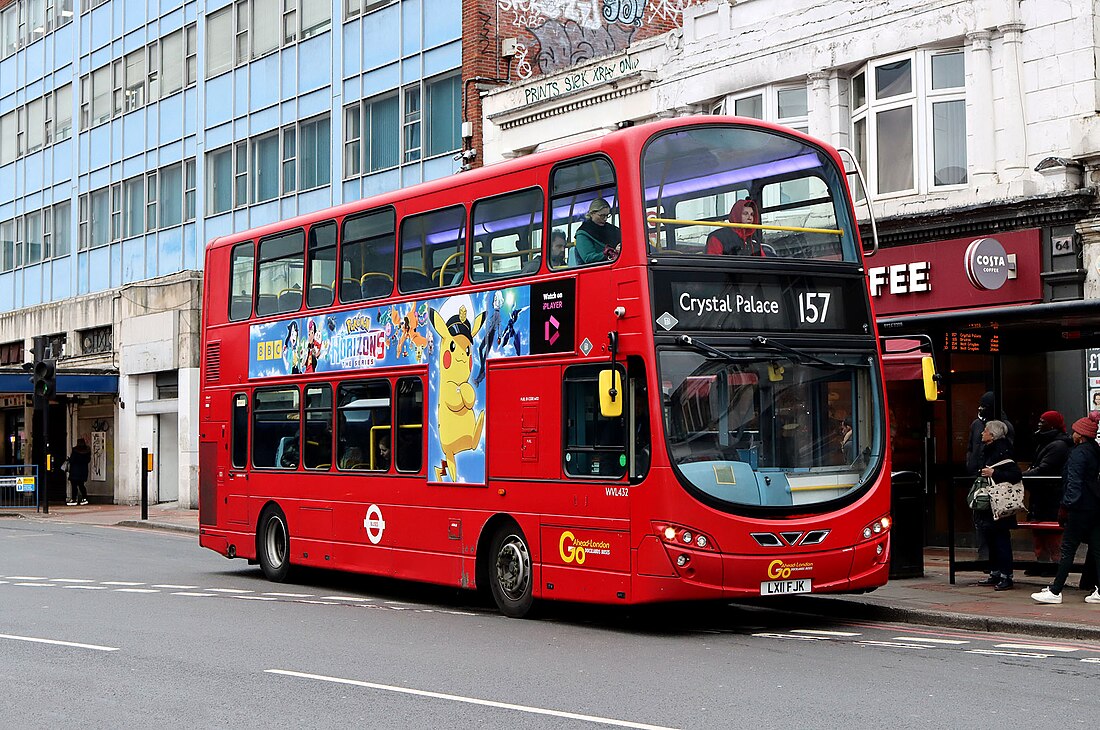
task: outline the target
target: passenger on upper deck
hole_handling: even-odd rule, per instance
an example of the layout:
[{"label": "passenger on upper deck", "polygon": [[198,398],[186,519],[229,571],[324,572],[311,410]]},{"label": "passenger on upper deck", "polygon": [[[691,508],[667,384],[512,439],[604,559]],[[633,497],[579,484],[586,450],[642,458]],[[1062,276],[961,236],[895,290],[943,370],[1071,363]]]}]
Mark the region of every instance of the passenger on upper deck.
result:
[{"label": "passenger on upper deck", "polygon": [[[765,255],[761,246],[759,230],[750,228],[738,228],[722,227],[709,234],[706,245],[706,253],[717,255],[745,255],[762,257]],[[750,199],[740,199],[733,205],[728,217],[729,222],[760,225],[759,209],[757,203]]]},{"label": "passenger on upper deck", "polygon": [[611,208],[608,202],[602,198],[596,198],[591,202],[586,218],[577,231],[576,238],[575,255],[581,264],[594,263],[617,259],[621,247],[621,232],[619,228],[608,222],[611,212]]}]

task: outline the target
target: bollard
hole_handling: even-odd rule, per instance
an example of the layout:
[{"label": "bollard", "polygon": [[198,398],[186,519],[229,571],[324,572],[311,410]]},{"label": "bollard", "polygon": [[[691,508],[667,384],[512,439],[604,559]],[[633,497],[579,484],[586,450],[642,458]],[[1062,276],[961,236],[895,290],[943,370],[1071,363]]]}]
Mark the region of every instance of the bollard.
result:
[{"label": "bollard", "polygon": [[149,471],[148,466],[148,448],[142,448],[141,455],[141,520],[148,520],[148,475]]}]

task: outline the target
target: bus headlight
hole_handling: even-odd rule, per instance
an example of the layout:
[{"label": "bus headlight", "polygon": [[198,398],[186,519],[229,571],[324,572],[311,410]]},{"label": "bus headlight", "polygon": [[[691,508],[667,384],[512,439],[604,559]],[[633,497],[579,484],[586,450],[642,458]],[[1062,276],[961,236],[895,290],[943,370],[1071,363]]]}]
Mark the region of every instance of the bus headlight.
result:
[{"label": "bus headlight", "polygon": [[869,524],[863,528],[861,533],[864,540],[883,535],[889,530],[891,523],[890,517],[888,515],[880,518]]},{"label": "bus headlight", "polygon": [[684,547],[689,547],[716,553],[718,549],[713,538],[697,530],[683,526],[660,522],[653,523],[656,533],[664,543]]}]

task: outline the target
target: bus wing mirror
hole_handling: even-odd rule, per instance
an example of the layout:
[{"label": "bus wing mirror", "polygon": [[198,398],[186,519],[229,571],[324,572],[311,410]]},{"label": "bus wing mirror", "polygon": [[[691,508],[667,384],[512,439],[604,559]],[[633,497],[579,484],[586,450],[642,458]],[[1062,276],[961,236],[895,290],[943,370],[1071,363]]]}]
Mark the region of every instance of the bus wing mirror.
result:
[{"label": "bus wing mirror", "polygon": [[614,418],[622,415],[622,403],[623,399],[621,377],[619,371],[614,369],[600,370],[598,383],[600,402],[600,413],[603,418]]},{"label": "bus wing mirror", "polygon": [[935,370],[934,359],[930,356],[925,356],[921,358],[921,366],[924,394],[926,401],[933,402],[937,400],[938,394],[938,390],[936,382],[937,378]]}]

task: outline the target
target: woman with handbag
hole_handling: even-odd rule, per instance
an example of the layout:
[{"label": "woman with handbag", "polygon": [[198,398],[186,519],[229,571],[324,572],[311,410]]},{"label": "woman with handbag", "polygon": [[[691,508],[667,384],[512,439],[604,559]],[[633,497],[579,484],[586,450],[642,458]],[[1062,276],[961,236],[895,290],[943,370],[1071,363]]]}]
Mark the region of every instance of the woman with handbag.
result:
[{"label": "woman with handbag", "polygon": [[[1058,604],[1062,602],[1062,590],[1072,568],[1077,550],[1082,541],[1088,538],[1091,548],[1100,545],[1100,480],[1097,475],[1100,470],[1100,446],[1096,445],[1097,421],[1090,418],[1080,418],[1072,425],[1074,446],[1063,470],[1063,496],[1058,512],[1058,522],[1064,529],[1061,547],[1061,556],[1057,574],[1049,587],[1031,595],[1032,599],[1039,603]],[[1100,591],[1094,588],[1093,592],[1085,598],[1086,603],[1100,603]]]},{"label": "woman with handbag", "polygon": [[[1013,588],[1013,560],[1010,531],[1016,524],[1015,513],[995,520],[993,512],[991,508],[974,510],[975,528],[983,534],[989,547],[990,576],[977,584],[991,586],[999,592]],[[986,423],[981,435],[983,446],[980,476],[990,479],[992,484],[1005,483],[1017,483],[1021,481],[1022,473],[1012,454],[1012,443],[1008,438],[1009,428],[1003,421],[991,420]]]}]

